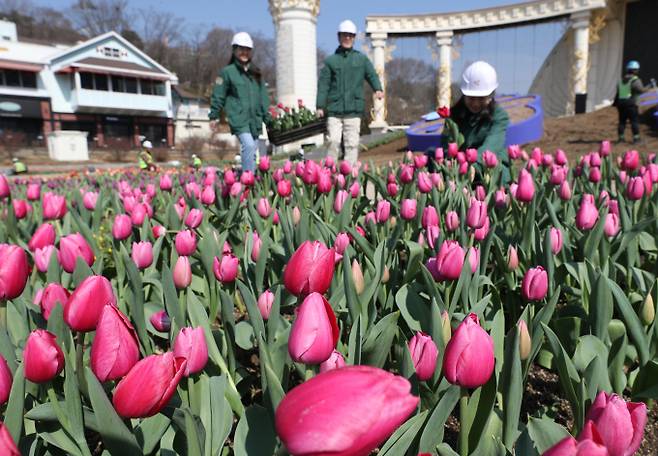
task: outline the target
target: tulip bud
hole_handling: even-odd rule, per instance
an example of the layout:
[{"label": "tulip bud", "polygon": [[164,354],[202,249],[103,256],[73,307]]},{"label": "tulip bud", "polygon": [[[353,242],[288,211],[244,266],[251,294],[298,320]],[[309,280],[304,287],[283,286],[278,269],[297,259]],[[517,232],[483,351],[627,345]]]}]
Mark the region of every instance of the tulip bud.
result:
[{"label": "tulip bud", "polygon": [[493,340],[490,335],[486,333],[479,324],[478,317],[471,312],[459,326],[446,346],[443,364],[443,371],[446,378],[450,383],[466,388],[477,388],[488,382],[493,372],[495,360]]},{"label": "tulip bud", "polygon": [[48,269],[53,252],[58,255],[57,249],[53,245],[49,245],[42,248],[37,248],[34,254],[34,261],[35,265],[40,272],[44,273],[48,271]]},{"label": "tulip bud", "polygon": [[306,297],[299,308],[296,318],[292,325],[288,342],[288,350],[291,357],[294,361],[309,364],[319,364],[328,359],[336,345],[339,337],[339,330],[334,312],[326,298],[320,294],[313,292]]},{"label": "tulip bud", "polygon": [[181,289],[187,288],[191,284],[192,278],[191,266],[189,260],[188,256],[180,256],[177,260],[175,266],[173,270],[173,280],[176,288]]},{"label": "tulip bud", "polygon": [[36,329],[28,337],[23,350],[23,365],[25,378],[34,383],[44,383],[50,381],[61,372],[64,367],[64,356],[62,351],[56,342],[56,336],[50,332],[42,329]]},{"label": "tulip bud", "polygon": [[319,369],[320,373],[327,372],[336,369],[344,367],[346,364],[343,355],[338,350],[333,350],[333,351],[329,358],[321,363]]},{"label": "tulip bud", "polygon": [[481,228],[484,224],[487,217],[487,205],[483,202],[473,198],[467,211],[466,223],[470,228],[475,229]]},{"label": "tulip bud", "polygon": [[567,201],[571,199],[572,195],[571,187],[570,186],[569,182],[566,180],[560,184],[559,195],[560,199],[564,200],[562,201]]},{"label": "tulip bud", "polygon": [[513,271],[517,269],[519,264],[519,262],[517,250],[515,246],[511,245],[508,246],[507,257],[507,267],[509,271]]},{"label": "tulip bud", "polygon": [[515,198],[519,201],[528,203],[533,199],[535,191],[535,186],[533,176],[525,168],[520,171],[518,182],[517,192],[516,190]]},{"label": "tulip bud", "polygon": [[460,246],[458,242],[453,240],[447,240],[442,243],[436,258],[436,267],[438,272],[442,279],[447,280],[455,280],[459,278],[463,265],[465,257],[464,249]]},{"label": "tulip bud", "polygon": [[64,310],[64,320],[73,330],[86,332],[95,330],[103,309],[107,305],[116,306],[117,302],[110,281],[102,276],[89,276],[81,282],[69,298]]},{"label": "tulip bud", "polygon": [[27,282],[29,273],[31,269],[28,264],[27,254],[23,249],[16,245],[10,244],[0,244],[0,302],[17,298],[22,294]]},{"label": "tulip bud", "polygon": [[356,292],[359,295],[363,293],[365,286],[363,272],[358,262],[355,258],[352,263],[352,277],[354,284]]},{"label": "tulip bud", "polygon": [[217,280],[224,284],[230,283],[234,282],[237,277],[239,268],[239,262],[238,258],[231,254],[222,255],[221,260],[217,257],[214,258],[213,265],[213,271]]},{"label": "tulip bud", "polygon": [[428,226],[439,226],[439,222],[440,223],[438,214],[436,210],[433,206],[426,206],[423,210],[421,221],[423,228],[427,229]]},{"label": "tulip bud", "polygon": [[293,209],[292,214],[293,222],[296,227],[299,223],[301,219],[301,214],[299,208],[295,206]]},{"label": "tulip bud", "polygon": [[546,271],[543,267],[539,266],[538,267],[529,269],[524,276],[522,283],[522,293],[525,300],[530,301],[539,301],[545,298],[548,288],[548,276]]},{"label": "tulip bud", "polygon": [[133,261],[139,269],[144,269],[151,265],[153,261],[153,251],[152,244],[147,241],[142,241],[138,243],[133,242],[132,247],[132,259]]},{"label": "tulip bud", "polygon": [[176,390],[178,384],[185,371],[187,360],[183,358],[176,358],[173,352],[168,352],[161,355],[152,355],[140,360],[118,384],[113,395],[113,404],[118,414],[124,418],[144,418],[152,416],[160,412],[167,404]]},{"label": "tulip bud", "polygon": [[152,233],[154,238],[156,239],[165,235],[166,235],[166,228],[160,225],[154,225],[152,229]]},{"label": "tulip bud", "polygon": [[120,214],[115,216],[115,217],[112,229],[112,234],[115,240],[123,240],[129,237],[132,231],[132,224],[131,219],[128,215],[124,214]]},{"label": "tulip bud", "polygon": [[459,217],[455,211],[450,211],[446,213],[445,219],[446,229],[451,232],[452,232],[458,229],[460,225]]},{"label": "tulip bud", "polygon": [[271,207],[269,201],[265,198],[259,198],[258,202],[256,207],[257,211],[261,218],[266,219],[268,218],[271,212]]},{"label": "tulip bud", "polygon": [[655,308],[653,298],[650,292],[646,297],[643,303],[641,311],[641,316],[643,323],[647,326],[651,325],[655,318]]},{"label": "tulip bud", "polygon": [[262,245],[262,241],[260,237],[256,231],[255,230],[252,234],[252,244],[251,257],[252,261],[257,262],[260,256],[260,252]]},{"label": "tulip bud", "polygon": [[185,230],[178,233],[175,238],[175,248],[179,256],[189,256],[193,254],[196,250],[196,235],[190,230]]},{"label": "tulip bud", "polygon": [[38,248],[43,248],[47,246],[55,244],[56,235],[54,227],[49,223],[44,223],[37,229],[28,243],[28,247],[30,251],[34,251]]},{"label": "tulip bud", "polygon": [[381,283],[385,284],[386,283],[389,281],[390,277],[390,272],[388,266],[385,266],[382,274]]},{"label": "tulip bud", "polygon": [[576,215],[576,226],[581,230],[588,230],[592,229],[598,220],[599,214],[597,207],[593,204],[593,198],[585,198],[592,195],[584,194],[581,203]]},{"label": "tulip bud", "polygon": [[63,310],[66,307],[70,294],[63,286],[57,283],[49,283],[44,289],[41,294],[40,298],[37,303],[39,304],[42,314],[45,320],[48,320],[51,313],[55,306],[59,302]]},{"label": "tulip bud", "polygon": [[112,305],[106,305],[103,309],[96,328],[96,332],[91,349],[91,368],[98,380],[102,382],[118,379],[126,375],[139,359],[140,355],[136,332],[127,317]]},{"label": "tulip bud", "polygon": [[531,340],[526,322],[522,319],[518,322],[519,334],[519,351],[521,360],[525,360],[529,357],[531,349]]},{"label": "tulip bud", "polygon": [[[0,423],[0,454],[7,456],[21,456],[21,455],[12,437],[4,423]],[[0,177],[4,177],[2,174]]]},{"label": "tulip bud", "polygon": [[554,255],[556,255],[561,251],[563,244],[563,236],[561,231],[559,228],[551,227],[550,230],[551,246],[551,250]]},{"label": "tulip bud", "polygon": [[175,341],[174,348],[174,355],[178,358],[183,358],[188,361],[184,370],[184,374],[187,378],[192,374],[199,372],[203,370],[208,360],[208,350],[203,327],[187,328],[182,328]]},{"label": "tulip bud", "polygon": [[293,254],[286,265],[283,276],[284,285],[289,292],[297,296],[301,296],[309,294],[313,292],[324,293],[328,290],[332,280],[334,272],[334,264],[335,252],[333,248],[329,249],[321,242],[317,241],[305,241]]},{"label": "tulip bud", "polygon": [[376,210],[376,221],[381,224],[387,221],[390,215],[390,202],[386,201],[387,200],[383,200],[378,202]]},{"label": "tulip bud", "polygon": [[268,320],[271,312],[272,307],[274,300],[274,294],[269,290],[265,290],[259,297],[257,303],[258,308],[261,315],[264,320]]},{"label": "tulip bud", "polygon": [[54,220],[63,218],[67,211],[66,200],[65,196],[57,195],[47,191],[43,198],[43,203],[42,207],[43,213],[43,218],[46,220]]},{"label": "tulip bud", "polygon": [[79,232],[62,237],[60,240],[60,247],[58,253],[58,258],[62,268],[67,272],[72,274],[75,269],[78,256],[89,266],[93,265],[95,258],[93,251],[83,236]]},{"label": "tulip bud", "polygon": [[414,199],[406,199],[402,201],[400,213],[401,217],[405,220],[411,220],[416,217],[417,209],[417,201]]},{"label": "tulip bud", "polygon": [[203,211],[196,208],[192,208],[188,214],[185,220],[185,224],[188,228],[193,229],[197,228],[201,223],[203,219]]},{"label": "tulip bud", "polygon": [[12,374],[6,361],[4,357],[0,354],[0,406],[4,405],[8,401],[13,381]]},{"label": "tulip bud", "polygon": [[349,234],[342,232],[336,236],[336,239],[334,243],[334,248],[336,252],[337,253],[341,255],[343,255],[343,254],[350,242]]},{"label": "tulip bud", "polygon": [[422,332],[417,332],[409,341],[408,346],[417,376],[419,381],[428,381],[433,375],[436,367],[438,355],[438,348],[429,335]]},{"label": "tulip bud", "polygon": [[165,310],[161,310],[152,314],[149,320],[155,329],[160,332],[169,332],[171,325],[171,321]]},{"label": "tulip bud", "polygon": [[444,343],[444,346],[446,346],[450,340],[452,335],[452,329],[451,324],[450,317],[445,309],[441,314],[441,323],[442,335]]}]

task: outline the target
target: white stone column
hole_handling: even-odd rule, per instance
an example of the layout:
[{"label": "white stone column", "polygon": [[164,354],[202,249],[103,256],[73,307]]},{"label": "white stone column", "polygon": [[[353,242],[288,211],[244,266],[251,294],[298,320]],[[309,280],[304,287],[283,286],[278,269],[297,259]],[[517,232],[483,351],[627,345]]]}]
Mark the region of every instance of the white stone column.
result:
[{"label": "white stone column", "polygon": [[439,64],[437,86],[437,101],[438,107],[447,106],[451,106],[451,89],[452,79],[451,68],[453,31],[438,31],[436,35],[437,44],[439,48]]},{"label": "white stone column", "polygon": [[386,43],[387,33],[374,33],[370,35],[371,44],[373,48],[373,65],[381,83],[384,95],[384,99],[379,99],[373,95],[373,106],[372,121],[369,126],[370,130],[383,131],[388,127],[386,120],[386,77],[385,73],[386,51]]},{"label": "white stone column", "polygon": [[320,0],[269,0],[269,6],[276,30],[276,65],[277,101],[287,106],[297,106],[298,99],[302,99],[306,107],[315,109],[317,89],[317,41],[316,32],[317,16],[319,12]]},{"label": "white stone column", "polygon": [[586,112],[587,92],[588,67],[589,61],[589,43],[590,21],[590,10],[571,14],[571,27],[573,28],[574,42],[572,66],[571,72],[572,76],[571,84],[574,97],[574,111],[576,114]]}]

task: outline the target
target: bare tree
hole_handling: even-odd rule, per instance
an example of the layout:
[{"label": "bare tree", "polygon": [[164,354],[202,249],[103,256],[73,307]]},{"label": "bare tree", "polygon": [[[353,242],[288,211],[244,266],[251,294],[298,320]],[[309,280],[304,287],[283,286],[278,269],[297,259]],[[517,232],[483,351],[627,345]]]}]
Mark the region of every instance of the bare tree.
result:
[{"label": "bare tree", "polygon": [[127,27],[128,21],[128,0],[77,0],[71,7],[72,18],[75,24],[84,35],[91,36],[96,36],[111,31],[115,31],[121,33]]}]

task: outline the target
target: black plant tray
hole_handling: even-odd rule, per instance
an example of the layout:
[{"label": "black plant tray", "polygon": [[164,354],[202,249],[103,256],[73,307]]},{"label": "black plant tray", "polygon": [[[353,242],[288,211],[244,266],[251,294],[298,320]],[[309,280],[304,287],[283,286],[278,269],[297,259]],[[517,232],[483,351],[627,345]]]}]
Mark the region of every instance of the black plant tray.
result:
[{"label": "black plant tray", "polygon": [[290,143],[312,136],[326,133],[326,119],[323,118],[301,127],[283,132],[274,132],[268,128],[268,136],[271,143],[278,146]]}]

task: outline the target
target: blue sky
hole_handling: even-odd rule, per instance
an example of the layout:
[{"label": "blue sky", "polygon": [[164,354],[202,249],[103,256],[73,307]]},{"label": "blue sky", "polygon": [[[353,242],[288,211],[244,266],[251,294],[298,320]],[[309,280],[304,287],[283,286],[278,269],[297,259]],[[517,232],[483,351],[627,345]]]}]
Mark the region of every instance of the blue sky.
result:
[{"label": "blue sky", "polygon": [[[501,89],[508,92],[526,92],[538,68],[560,35],[563,25],[558,22],[534,26],[465,35],[459,57],[453,64],[453,78],[458,78],[463,67],[472,61],[479,59],[488,60],[498,68],[501,81]],[[130,0],[130,6],[136,8],[151,8],[169,11],[183,19],[182,32],[198,29],[206,30],[215,25],[229,28],[260,32],[267,36],[274,36],[274,27],[269,13],[267,0]],[[336,27],[341,20],[348,18],[354,21],[361,31],[365,26],[365,19],[368,15],[387,14],[435,13],[482,8],[524,2],[517,0],[463,0],[459,2],[443,0],[322,0],[318,20],[318,46],[327,51],[332,51],[336,45]],[[396,39],[394,55],[398,57],[412,57],[432,61],[427,39]],[[34,0],[34,3],[63,10],[71,4],[73,0]]]}]

